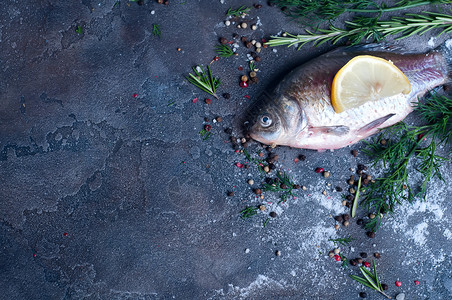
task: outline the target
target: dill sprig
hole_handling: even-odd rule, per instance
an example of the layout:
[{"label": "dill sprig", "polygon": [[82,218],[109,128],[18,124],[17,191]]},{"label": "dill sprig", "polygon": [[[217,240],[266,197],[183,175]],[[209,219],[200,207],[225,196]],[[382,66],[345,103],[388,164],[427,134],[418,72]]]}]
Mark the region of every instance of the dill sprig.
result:
[{"label": "dill sprig", "polygon": [[354,275],[349,275],[351,278],[367,287],[368,287],[377,291],[388,298],[388,299],[392,299],[392,298],[383,292],[383,288],[379,280],[378,279],[375,263],[376,262],[372,261],[373,268],[372,272],[366,269],[364,266],[360,267],[361,274],[365,277],[361,277]]},{"label": "dill sprig", "polygon": [[258,207],[252,206],[248,206],[241,211],[240,210],[241,217],[242,219],[246,219],[251,217],[257,214]]},{"label": "dill sprig", "polygon": [[235,55],[235,54],[231,48],[229,46],[221,44],[216,46],[216,50],[215,50],[218,55],[218,56],[223,57],[229,57]]},{"label": "dill sprig", "polygon": [[371,0],[319,0],[315,1],[309,0],[271,0],[271,2],[283,9],[284,13],[293,19],[300,22],[305,25],[314,26],[321,24],[327,21],[332,21],[336,19],[341,15],[345,13],[359,13],[363,14],[368,13],[381,15],[383,13],[408,9],[415,7],[433,4],[447,4],[452,3],[452,0],[403,0],[396,2],[392,7],[383,2],[378,2]]},{"label": "dill sprig", "polygon": [[220,84],[220,79],[215,77],[213,77],[211,70],[209,66],[207,66],[208,73],[206,75],[206,72],[199,66],[193,68],[195,74],[194,75],[190,73],[188,77],[186,77],[187,80],[194,85],[200,89],[208,93],[218,99],[218,97],[215,93],[216,90]]},{"label": "dill sprig", "polygon": [[263,167],[265,167],[267,165],[265,161],[264,160],[252,158],[251,156],[246,149],[243,149],[243,153],[246,157],[248,161],[253,163],[257,166],[259,171],[261,174],[265,174]]},{"label": "dill sprig", "polygon": [[160,26],[157,24],[153,24],[152,33],[155,37],[156,36],[160,38],[161,37],[161,33]]},{"label": "dill sprig", "polygon": [[240,17],[240,16],[248,14],[251,8],[244,5],[236,9],[229,8],[226,14],[227,16]]},{"label": "dill sprig", "polygon": [[[378,230],[381,223],[381,212],[393,212],[395,207],[405,201],[412,203],[418,198],[425,199],[429,182],[435,177],[444,181],[441,175],[440,168],[442,163],[450,160],[436,154],[436,146],[448,143],[452,137],[452,99],[435,93],[424,103],[418,104],[416,110],[427,125],[417,126],[409,126],[401,122],[383,130],[379,137],[370,142],[363,152],[374,159],[374,165],[382,163],[386,171],[383,177],[377,178],[375,182],[363,189],[365,199],[360,203],[369,209],[376,212],[376,217],[366,224],[366,228],[374,232]],[[413,188],[409,182],[408,165],[414,160],[416,170],[422,177],[420,185]]]},{"label": "dill sprig", "polygon": [[265,44],[269,46],[279,46],[286,45],[287,47],[298,45],[298,50],[306,44],[312,43],[315,47],[327,42],[335,44],[346,37],[354,45],[359,44],[363,39],[378,42],[390,35],[398,35],[397,39],[402,39],[414,35],[421,35],[433,29],[442,29],[437,36],[452,32],[452,15],[442,14],[430,12],[425,12],[421,14],[406,14],[402,17],[393,17],[387,21],[379,21],[378,18],[358,16],[351,21],[345,21],[345,29],[331,25],[326,29],[318,29],[317,32],[306,30],[306,34],[294,35],[287,33],[283,36],[274,36]]},{"label": "dill sprig", "polygon": [[293,194],[294,185],[295,185],[293,181],[289,178],[285,172],[284,173],[280,171],[278,172],[277,173],[277,180],[272,184],[268,183],[264,183],[263,187],[264,191],[281,192],[283,192],[282,196],[281,194],[281,199],[278,203],[282,202],[286,202],[289,197],[295,197],[295,194]]},{"label": "dill sprig", "polygon": [[336,244],[340,244],[341,245],[346,246],[354,240],[350,235],[349,237],[343,238],[331,239],[327,240],[330,241]]}]

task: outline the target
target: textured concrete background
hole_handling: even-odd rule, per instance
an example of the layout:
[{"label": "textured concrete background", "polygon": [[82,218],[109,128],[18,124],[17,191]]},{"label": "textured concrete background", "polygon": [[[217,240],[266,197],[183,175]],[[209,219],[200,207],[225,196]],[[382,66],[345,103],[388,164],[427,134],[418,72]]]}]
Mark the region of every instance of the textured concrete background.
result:
[{"label": "textured concrete background", "polygon": [[[362,148],[363,144],[333,152],[318,152],[280,147],[272,151],[279,155],[277,166],[307,188],[285,204],[278,204],[279,194],[266,193],[264,200],[257,199],[247,181],[251,178],[259,185],[263,178],[254,165],[240,169],[235,164],[246,162],[243,155],[235,152],[225,129],[232,128],[234,137],[241,138],[241,116],[249,105],[263,90],[271,88],[292,68],[334,47],[329,44],[319,48],[307,46],[300,51],[286,48],[263,49],[258,65],[260,82],[242,90],[237,83],[248,70],[247,55],[250,51],[239,41],[238,56],[219,60],[211,65],[213,72],[223,81],[218,94],[231,93],[231,99],[212,99],[210,106],[203,102],[208,96],[187,83],[184,78],[196,64],[208,65],[215,55],[214,48],[221,36],[231,40],[234,33],[258,40],[283,31],[301,32],[301,26],[290,22],[277,8],[268,6],[264,1],[197,1],[171,0],[168,6],[145,0],[143,6],[123,0],[29,1],[4,0],[0,12],[0,299],[357,299],[360,291],[367,291],[369,299],[383,299],[379,294],[357,284],[347,276],[358,273],[357,266],[345,271],[326,254],[335,246],[327,239],[350,236],[356,239],[341,251],[348,258],[357,257],[360,252],[381,252],[382,258],[376,261],[382,281],[388,284],[391,297],[403,291],[409,299],[452,299],[452,230],[451,186],[435,180],[426,201],[401,207],[385,221],[375,239],[369,239],[353,219],[349,227],[335,231],[332,216],[349,211],[341,205],[342,197],[333,187],[347,188],[346,181],[358,163],[370,163],[364,155],[352,156],[349,150]],[[253,9],[245,20],[259,25],[257,31],[224,26],[227,8],[262,3],[261,9]],[[447,37],[434,38],[425,34],[395,43],[414,51],[426,51],[441,44]],[[268,210],[248,220],[240,220],[239,213],[244,207],[264,202]],[[200,132],[205,124],[212,125],[212,136],[203,142]],[[332,177],[325,179],[312,171],[319,166],[331,171]],[[449,163],[442,168],[446,183],[451,182],[450,167]],[[247,151],[254,155],[264,148],[251,142]],[[152,24],[161,25],[161,39],[152,34]],[[263,226],[269,211],[276,211],[278,215]],[[295,163],[294,158],[302,153],[307,161]],[[211,121],[219,115],[224,119],[221,123]],[[359,209],[357,217],[365,217],[367,213]],[[396,280],[402,281],[402,288],[394,286]],[[370,174],[378,174],[379,168],[372,168]],[[234,196],[226,197],[228,191],[234,191]]]}]

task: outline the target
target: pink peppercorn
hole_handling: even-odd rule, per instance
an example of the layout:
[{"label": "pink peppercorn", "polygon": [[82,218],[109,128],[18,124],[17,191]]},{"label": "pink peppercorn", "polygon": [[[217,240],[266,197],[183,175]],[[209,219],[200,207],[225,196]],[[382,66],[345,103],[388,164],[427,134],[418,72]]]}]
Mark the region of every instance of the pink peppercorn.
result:
[{"label": "pink peppercorn", "polygon": [[135,92],[132,96],[134,97],[132,98],[137,98],[138,96],[137,92],[136,94]]},{"label": "pink peppercorn", "polygon": [[315,171],[316,173],[320,173],[324,172],[324,169],[319,167],[320,168],[316,168]]},{"label": "pink peppercorn", "polygon": [[397,287],[401,287],[402,283],[400,281],[396,281],[395,284]]},{"label": "pink peppercorn", "polygon": [[363,263],[364,266],[368,268],[370,268],[371,264],[370,263],[366,261],[366,262]]},{"label": "pink peppercorn", "polygon": [[338,255],[335,255],[334,257],[336,261],[340,261],[341,259],[342,258]]},{"label": "pink peppercorn", "polygon": [[240,82],[240,87],[245,88],[248,86],[247,82],[243,81]]},{"label": "pink peppercorn", "polygon": [[419,285],[421,283],[417,280],[414,281],[415,285]]}]

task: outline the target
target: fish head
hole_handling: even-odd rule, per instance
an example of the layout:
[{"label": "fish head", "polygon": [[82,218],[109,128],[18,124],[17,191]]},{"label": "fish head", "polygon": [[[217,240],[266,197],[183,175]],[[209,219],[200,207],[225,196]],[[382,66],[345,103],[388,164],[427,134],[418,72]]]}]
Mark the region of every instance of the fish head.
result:
[{"label": "fish head", "polygon": [[289,145],[292,140],[308,125],[303,111],[296,100],[283,95],[275,97],[271,97],[267,95],[262,99],[258,100],[254,106],[252,106],[248,120],[248,134],[255,140],[268,145],[274,144],[279,145]]}]

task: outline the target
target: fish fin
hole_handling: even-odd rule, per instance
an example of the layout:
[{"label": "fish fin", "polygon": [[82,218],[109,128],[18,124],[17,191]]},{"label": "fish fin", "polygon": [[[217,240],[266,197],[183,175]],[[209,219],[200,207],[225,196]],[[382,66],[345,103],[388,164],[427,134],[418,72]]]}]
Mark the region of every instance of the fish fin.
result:
[{"label": "fish fin", "polygon": [[342,125],[337,125],[339,126],[331,126],[313,127],[308,130],[312,132],[322,134],[320,133],[327,134],[333,134],[338,136],[342,136],[347,134],[350,132],[350,128],[346,126]]},{"label": "fish fin", "polygon": [[386,121],[395,115],[396,114],[389,114],[385,116],[375,120],[367,124],[358,130],[358,133],[361,134],[377,128],[381,125]]}]

